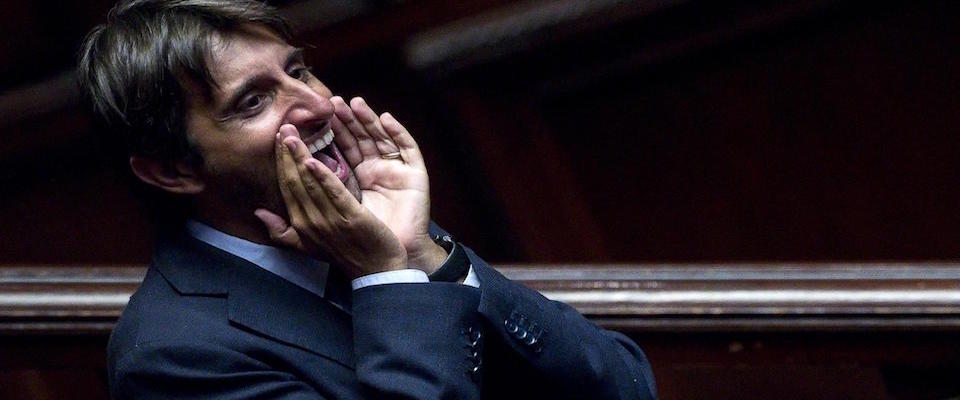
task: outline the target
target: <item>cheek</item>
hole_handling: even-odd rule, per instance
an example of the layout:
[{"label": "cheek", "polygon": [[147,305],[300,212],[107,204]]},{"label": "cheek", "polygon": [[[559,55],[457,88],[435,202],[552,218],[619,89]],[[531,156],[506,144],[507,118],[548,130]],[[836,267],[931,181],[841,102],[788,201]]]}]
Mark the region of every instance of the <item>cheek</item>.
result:
[{"label": "cheek", "polygon": [[216,143],[204,143],[203,153],[205,165],[210,172],[216,174],[231,174],[235,172],[242,174],[265,170],[272,171],[274,167],[275,141],[276,133],[267,128],[255,134],[246,135],[232,134],[225,135],[225,140],[221,140]]},{"label": "cheek", "polygon": [[[246,157],[254,157],[258,158],[267,156],[271,159],[273,158],[276,136],[281,124],[281,119],[277,112],[270,112],[264,114],[261,118],[241,124],[238,124],[227,131],[225,136],[227,144],[232,153]],[[247,161],[254,161],[254,158]]]}]

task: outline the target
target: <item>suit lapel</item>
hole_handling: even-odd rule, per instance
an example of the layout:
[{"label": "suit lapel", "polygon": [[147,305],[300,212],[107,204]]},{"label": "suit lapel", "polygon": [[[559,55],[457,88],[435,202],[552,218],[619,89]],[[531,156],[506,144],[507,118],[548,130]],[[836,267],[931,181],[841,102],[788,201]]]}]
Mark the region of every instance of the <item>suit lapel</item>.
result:
[{"label": "suit lapel", "polygon": [[350,368],[354,367],[352,335],[352,322],[349,315],[332,305],[328,301],[269,272],[253,265],[247,265],[239,268],[231,284],[228,297],[228,309],[230,321],[284,343],[302,348],[333,359]]},{"label": "suit lapel", "polygon": [[349,315],[332,305],[328,301],[277,276],[249,262],[186,235],[161,243],[152,263],[181,295],[227,295],[228,317],[233,323],[279,342],[304,349],[334,360],[350,368],[354,368],[352,333],[352,321]]}]

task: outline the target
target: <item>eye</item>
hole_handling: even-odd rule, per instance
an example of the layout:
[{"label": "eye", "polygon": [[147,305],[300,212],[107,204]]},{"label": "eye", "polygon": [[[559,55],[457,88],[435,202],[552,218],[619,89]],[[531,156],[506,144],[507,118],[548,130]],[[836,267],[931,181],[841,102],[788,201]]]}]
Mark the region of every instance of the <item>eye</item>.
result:
[{"label": "eye", "polygon": [[306,82],[310,79],[312,70],[313,68],[301,65],[291,69],[287,74],[292,77],[301,81]]},{"label": "eye", "polygon": [[263,94],[255,94],[246,97],[238,104],[237,109],[240,113],[248,114],[250,113],[254,113],[263,107],[267,100],[267,96]]}]

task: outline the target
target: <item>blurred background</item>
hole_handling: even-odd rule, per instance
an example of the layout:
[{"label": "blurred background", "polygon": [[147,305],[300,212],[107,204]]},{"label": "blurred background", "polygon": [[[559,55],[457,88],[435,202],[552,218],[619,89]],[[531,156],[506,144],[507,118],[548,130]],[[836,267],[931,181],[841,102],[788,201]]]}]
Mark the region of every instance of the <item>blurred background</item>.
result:
[{"label": "blurred background", "polygon": [[[341,96],[364,96],[376,111],[389,111],[410,129],[424,150],[431,177],[434,219],[490,261],[518,271],[581,271],[579,276],[554,280],[570,283],[598,274],[603,282],[696,281],[702,290],[718,290],[717,282],[782,284],[820,282],[877,291],[899,283],[911,290],[944,289],[932,295],[937,307],[899,308],[902,302],[825,314],[819,305],[777,329],[749,324],[751,310],[730,313],[749,322],[709,329],[700,318],[680,329],[670,323],[696,307],[651,317],[656,323],[620,324],[649,352],[665,398],[949,398],[960,393],[953,379],[960,354],[957,323],[960,268],[955,268],[960,210],[958,123],[960,80],[960,2],[820,0],[714,2],[697,0],[413,1],[292,0],[272,2],[289,18],[317,76]],[[12,293],[35,293],[44,281],[67,293],[96,291],[119,281],[111,268],[139,268],[149,261],[152,240],[144,215],[116,167],[102,149],[97,122],[83,109],[72,75],[78,45],[87,31],[104,20],[112,1],[8,2],[0,11],[0,236],[0,285]],[[105,313],[97,328],[43,329],[52,318],[88,318],[84,311],[44,314],[22,304],[45,304],[40,297],[0,302],[0,398],[104,398],[102,348],[111,317]],[[871,324],[803,324],[814,313],[820,322],[840,316]],[[706,270],[697,279],[672,275],[680,267]]]}]

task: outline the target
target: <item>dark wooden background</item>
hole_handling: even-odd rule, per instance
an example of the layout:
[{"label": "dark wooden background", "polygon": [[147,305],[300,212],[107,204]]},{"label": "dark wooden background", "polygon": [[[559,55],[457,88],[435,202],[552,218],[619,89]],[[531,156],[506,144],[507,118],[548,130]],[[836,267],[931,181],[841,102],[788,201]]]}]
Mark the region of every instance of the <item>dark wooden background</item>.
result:
[{"label": "dark wooden background", "polygon": [[[714,2],[695,0],[639,1],[384,0],[338,1],[275,1],[293,20],[299,40],[315,47],[307,54],[317,73],[338,95],[363,95],[377,110],[389,110],[409,127],[423,147],[432,176],[434,218],[491,261],[511,264],[608,263],[757,263],[774,266],[781,262],[950,261],[960,259],[960,247],[954,244],[960,213],[958,122],[960,2],[819,0]],[[0,12],[0,230],[0,267],[144,265],[149,256],[151,239],[142,214],[115,166],[109,163],[91,117],[81,108],[70,72],[82,34],[104,19],[110,0],[70,2],[7,2]],[[832,393],[861,390],[860,398],[907,397],[916,378],[954,374],[942,356],[955,350],[955,327],[932,335],[923,329],[873,335],[870,329],[807,332],[796,326],[777,332],[728,333],[637,331],[666,385],[663,398],[698,398],[684,382],[696,381],[715,387],[714,398],[769,394],[785,376],[797,376],[796,387]],[[0,397],[19,392],[47,398],[64,398],[58,388],[81,387],[97,398],[104,335],[9,333],[0,338]],[[748,354],[754,340],[785,350],[757,365],[715,355],[737,342]],[[866,360],[880,360],[883,347],[915,355],[911,362],[860,370]],[[821,358],[822,364],[790,364],[797,357]],[[71,365],[95,366],[79,376]]]}]

